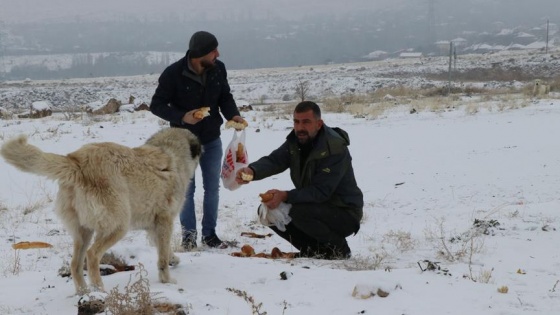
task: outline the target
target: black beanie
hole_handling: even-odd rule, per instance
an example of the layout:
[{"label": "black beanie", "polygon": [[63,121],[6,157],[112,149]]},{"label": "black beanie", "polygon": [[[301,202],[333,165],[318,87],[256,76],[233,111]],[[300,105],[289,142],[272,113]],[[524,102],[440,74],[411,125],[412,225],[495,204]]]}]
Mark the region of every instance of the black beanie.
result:
[{"label": "black beanie", "polygon": [[203,31],[199,31],[194,33],[191,38],[189,44],[189,58],[198,58],[203,56],[209,53],[218,47],[218,42],[215,36],[209,32]]}]

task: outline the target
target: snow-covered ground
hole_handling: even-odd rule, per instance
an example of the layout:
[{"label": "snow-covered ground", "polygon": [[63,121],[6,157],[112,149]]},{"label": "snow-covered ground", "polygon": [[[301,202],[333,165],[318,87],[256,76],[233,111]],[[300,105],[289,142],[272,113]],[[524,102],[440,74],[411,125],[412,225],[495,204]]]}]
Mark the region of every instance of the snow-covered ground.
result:
[{"label": "snow-covered ground", "polygon": [[[170,272],[178,281],[177,285],[158,283],[155,249],[149,245],[144,232],[132,232],[111,250],[131,265],[143,264],[152,291],[160,300],[180,304],[186,314],[405,314],[409,315],[436,314],[473,315],[556,314],[560,308],[560,253],[558,249],[560,222],[560,146],[555,138],[560,132],[560,99],[549,97],[522,100],[523,106],[509,107],[477,99],[435,111],[425,110],[411,115],[409,105],[396,106],[376,117],[358,118],[350,113],[323,113],[326,124],[343,128],[350,134],[354,168],[365,199],[364,218],[359,233],[348,238],[352,253],[352,259],[336,262],[311,259],[276,260],[232,257],[231,252],[240,251],[235,247],[223,250],[203,248],[195,252],[177,252],[182,262]],[[73,242],[53,212],[56,184],[39,177],[23,173],[0,160],[0,260],[0,314],[76,314],[78,301],[72,281],[57,274],[70,257]],[[121,113],[101,118],[77,117],[70,120],[61,114],[38,120],[23,119],[1,120],[0,143],[20,133],[28,134],[31,142],[46,151],[66,154],[89,142],[111,141],[130,146],[139,146],[164,124],[149,112]],[[288,174],[282,174],[232,191],[222,189],[217,235],[241,246],[249,243],[258,252],[269,251],[276,246],[285,251],[294,251],[289,244],[278,236],[256,239],[241,236],[242,232],[270,233],[256,222],[258,194],[272,188],[288,189],[292,187]],[[366,65],[339,65],[327,67],[233,71],[230,75],[237,99],[249,99],[276,90],[282,82],[288,88],[300,75],[318,75],[316,82],[327,81],[343,90],[368,70],[358,70]],[[250,124],[247,130],[247,145],[250,161],[270,152],[282,143],[292,124],[285,104],[275,109],[257,105],[253,111],[243,113]],[[79,80],[55,83],[63,90],[69,87],[97,95],[122,92],[124,98],[131,91],[144,91],[144,97],[151,95],[156,77],[146,77]],[[138,279],[138,269],[102,277],[108,291],[116,286],[120,290]],[[3,94],[54,86],[54,81],[3,84]],[[11,244],[20,241],[43,241],[52,244],[53,249],[13,250]],[[353,293],[368,295],[380,288],[390,294],[384,298],[376,296],[363,299]],[[416,61],[401,61],[410,65],[393,72],[424,67]],[[223,130],[223,146],[227,145],[234,131]],[[382,67],[368,73],[374,80],[383,74]],[[248,87],[262,85],[268,87],[258,93]],[[177,219],[174,246],[180,244]],[[195,203],[200,206],[203,193],[198,190]],[[281,281],[282,271],[292,276]]]}]

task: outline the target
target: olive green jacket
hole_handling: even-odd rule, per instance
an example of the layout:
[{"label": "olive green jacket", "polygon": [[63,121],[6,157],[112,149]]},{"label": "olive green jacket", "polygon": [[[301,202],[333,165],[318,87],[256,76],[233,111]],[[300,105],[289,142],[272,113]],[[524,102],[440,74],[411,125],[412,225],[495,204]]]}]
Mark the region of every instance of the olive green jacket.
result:
[{"label": "olive green jacket", "polygon": [[287,137],[285,142],[268,156],[263,157],[248,166],[254,171],[254,180],[259,180],[282,172],[289,168],[291,179],[296,188],[288,191],[287,203],[293,204],[302,203],[328,203],[341,208],[347,209],[359,222],[363,214],[363,194],[356,182],[352,165],[352,158],[348,149],[350,143],[348,135],[345,131],[339,128],[331,128],[324,125],[317,135],[313,142],[313,147],[305,163],[300,163],[300,152],[297,138],[293,130]]}]

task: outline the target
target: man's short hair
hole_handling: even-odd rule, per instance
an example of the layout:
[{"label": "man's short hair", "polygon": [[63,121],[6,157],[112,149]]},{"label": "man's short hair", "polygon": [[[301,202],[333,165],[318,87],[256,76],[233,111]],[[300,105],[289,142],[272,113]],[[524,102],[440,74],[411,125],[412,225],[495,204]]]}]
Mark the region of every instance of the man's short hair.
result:
[{"label": "man's short hair", "polygon": [[296,105],[294,112],[299,113],[308,112],[306,111],[312,110],[315,118],[317,119],[321,119],[321,111],[318,105],[315,103],[311,101],[303,101]]}]

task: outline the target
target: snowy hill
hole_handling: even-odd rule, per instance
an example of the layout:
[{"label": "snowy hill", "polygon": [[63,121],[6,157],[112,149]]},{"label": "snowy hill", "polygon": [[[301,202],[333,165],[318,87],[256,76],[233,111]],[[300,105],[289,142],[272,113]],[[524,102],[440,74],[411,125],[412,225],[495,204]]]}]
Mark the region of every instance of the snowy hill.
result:
[{"label": "snowy hill", "polygon": [[[381,61],[286,68],[277,68],[227,71],[234,98],[252,103],[271,103],[295,100],[295,86],[300,82],[309,81],[309,96],[315,100],[331,96],[368,94],[382,89],[402,86],[417,89],[426,89],[448,85],[449,57],[424,57],[412,59],[389,59]],[[115,98],[126,103],[132,94],[137,99],[149,103],[156,86],[159,74],[139,76],[37,81],[32,80],[0,82],[0,104],[7,109],[27,109],[33,101],[46,100],[50,101],[54,107],[66,109],[77,108],[87,103]],[[494,53],[466,55],[461,55],[453,63],[452,74],[453,86],[463,89],[468,86],[484,86],[490,89],[505,88],[518,88],[536,78],[547,79],[555,79],[560,71],[560,47],[545,54],[540,51],[505,51]]]}]

